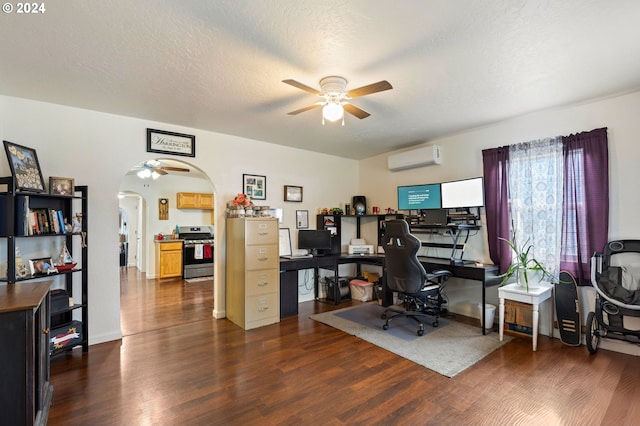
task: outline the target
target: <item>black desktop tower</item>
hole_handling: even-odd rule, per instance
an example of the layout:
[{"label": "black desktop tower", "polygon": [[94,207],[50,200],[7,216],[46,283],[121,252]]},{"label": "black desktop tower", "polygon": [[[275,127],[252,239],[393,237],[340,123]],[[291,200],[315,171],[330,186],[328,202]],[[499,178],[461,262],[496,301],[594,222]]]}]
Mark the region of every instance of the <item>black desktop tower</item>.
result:
[{"label": "black desktop tower", "polygon": [[352,204],[354,211],[356,215],[364,215],[367,213],[366,202],[366,197],[364,196],[353,196]]}]

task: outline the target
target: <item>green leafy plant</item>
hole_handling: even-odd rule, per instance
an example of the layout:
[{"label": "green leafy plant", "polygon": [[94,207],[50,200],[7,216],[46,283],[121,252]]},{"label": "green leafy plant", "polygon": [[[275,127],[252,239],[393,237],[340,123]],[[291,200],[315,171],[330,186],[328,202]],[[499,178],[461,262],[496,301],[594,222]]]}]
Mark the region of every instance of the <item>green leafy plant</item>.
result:
[{"label": "green leafy plant", "polygon": [[514,231],[512,241],[499,237],[499,238],[507,243],[514,254],[514,259],[504,274],[499,275],[502,279],[500,286],[504,285],[514,276],[522,272],[522,276],[525,282],[527,293],[529,290],[529,277],[531,273],[540,276],[540,281],[546,277],[553,278],[552,274],[546,270],[540,262],[532,256],[533,245],[529,243],[528,238],[523,245],[518,245]]}]

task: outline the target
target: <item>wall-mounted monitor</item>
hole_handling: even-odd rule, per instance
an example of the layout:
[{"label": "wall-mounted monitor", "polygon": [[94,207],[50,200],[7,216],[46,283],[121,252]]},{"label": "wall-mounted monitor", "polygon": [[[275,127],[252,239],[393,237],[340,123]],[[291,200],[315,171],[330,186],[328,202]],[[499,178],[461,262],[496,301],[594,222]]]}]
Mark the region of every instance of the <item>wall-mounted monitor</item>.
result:
[{"label": "wall-mounted monitor", "polygon": [[483,177],[441,183],[441,192],[442,208],[449,209],[456,208],[479,207],[484,205],[484,200]]},{"label": "wall-mounted monitor", "polygon": [[440,184],[422,184],[424,185],[398,186],[397,190],[398,198],[398,210],[412,210],[433,209],[437,209],[441,208],[441,191]]}]

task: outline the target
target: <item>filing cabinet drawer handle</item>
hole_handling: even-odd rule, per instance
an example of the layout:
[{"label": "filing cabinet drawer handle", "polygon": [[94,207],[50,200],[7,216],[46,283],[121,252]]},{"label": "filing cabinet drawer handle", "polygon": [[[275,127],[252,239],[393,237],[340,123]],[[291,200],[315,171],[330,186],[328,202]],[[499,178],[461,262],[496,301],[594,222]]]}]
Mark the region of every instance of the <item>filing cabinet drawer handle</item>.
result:
[{"label": "filing cabinet drawer handle", "polygon": [[257,309],[261,312],[267,311],[270,308],[267,306],[262,306]]},{"label": "filing cabinet drawer handle", "polygon": [[258,235],[262,236],[267,235],[269,235],[269,232],[258,232]]},{"label": "filing cabinet drawer handle", "polygon": [[259,261],[265,261],[269,259],[269,257],[262,257],[257,259]]},{"label": "filing cabinet drawer handle", "polygon": [[262,287],[266,286],[270,283],[266,282],[261,282],[257,284],[259,285],[257,286]]}]

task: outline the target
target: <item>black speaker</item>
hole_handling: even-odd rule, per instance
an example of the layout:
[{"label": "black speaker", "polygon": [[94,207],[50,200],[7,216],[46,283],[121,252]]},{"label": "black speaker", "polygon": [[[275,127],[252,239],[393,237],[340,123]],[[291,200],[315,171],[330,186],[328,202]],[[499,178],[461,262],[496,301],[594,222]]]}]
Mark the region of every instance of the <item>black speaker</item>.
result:
[{"label": "black speaker", "polygon": [[354,211],[356,215],[362,215],[366,214],[367,209],[366,208],[366,197],[364,196],[353,196],[353,198],[352,203]]}]

